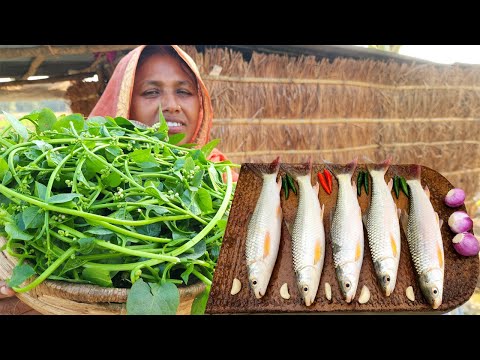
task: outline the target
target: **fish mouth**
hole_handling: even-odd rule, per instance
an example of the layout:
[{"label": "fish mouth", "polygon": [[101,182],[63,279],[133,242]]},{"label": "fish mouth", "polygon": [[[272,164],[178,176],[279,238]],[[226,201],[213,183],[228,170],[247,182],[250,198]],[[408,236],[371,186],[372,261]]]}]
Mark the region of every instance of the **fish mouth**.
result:
[{"label": "fish mouth", "polygon": [[305,297],[304,302],[305,300],[305,305],[308,306],[310,306],[313,302],[309,297]]},{"label": "fish mouth", "polygon": [[347,295],[346,294],[345,300],[348,304],[349,303],[353,300],[353,295],[351,294]]},{"label": "fish mouth", "polygon": [[435,310],[439,308],[442,302],[441,299],[436,299],[438,300],[434,300],[432,306],[433,309]]},{"label": "fish mouth", "polygon": [[263,292],[259,290],[255,291],[254,290],[255,296],[258,300],[259,299],[263,297],[265,293],[266,292],[261,293]]},{"label": "fish mouth", "polygon": [[388,285],[385,289],[385,295],[388,297],[391,295],[392,291],[390,287]]}]

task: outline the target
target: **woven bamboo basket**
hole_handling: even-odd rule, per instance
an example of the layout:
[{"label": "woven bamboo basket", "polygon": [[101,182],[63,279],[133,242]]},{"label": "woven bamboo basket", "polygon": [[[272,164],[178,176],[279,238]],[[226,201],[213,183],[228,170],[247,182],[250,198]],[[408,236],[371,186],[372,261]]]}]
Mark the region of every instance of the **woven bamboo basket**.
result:
[{"label": "woven bamboo basket", "polygon": [[[49,315],[126,315],[126,302],[129,289],[122,288],[107,288],[95,285],[76,284],[60,281],[56,281],[46,280],[32,290],[25,293],[18,293],[16,296],[23,302],[42,314]],[[202,281],[188,286],[179,287],[180,299],[180,303],[177,311],[177,315],[189,315],[190,313],[193,301],[197,295],[204,291],[205,287]],[[6,279],[11,277],[13,269],[17,263],[17,259],[11,256],[4,250],[0,255],[0,279]],[[0,247],[6,243],[6,239],[0,236]]]}]

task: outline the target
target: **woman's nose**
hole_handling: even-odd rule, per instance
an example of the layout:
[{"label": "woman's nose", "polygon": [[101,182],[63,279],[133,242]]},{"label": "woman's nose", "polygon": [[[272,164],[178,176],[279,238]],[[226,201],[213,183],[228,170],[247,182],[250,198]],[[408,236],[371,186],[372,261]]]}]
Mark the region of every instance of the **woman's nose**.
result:
[{"label": "woman's nose", "polygon": [[170,95],[165,95],[161,100],[163,111],[167,111],[172,113],[180,111],[181,109],[180,105],[179,105],[174,96]]}]

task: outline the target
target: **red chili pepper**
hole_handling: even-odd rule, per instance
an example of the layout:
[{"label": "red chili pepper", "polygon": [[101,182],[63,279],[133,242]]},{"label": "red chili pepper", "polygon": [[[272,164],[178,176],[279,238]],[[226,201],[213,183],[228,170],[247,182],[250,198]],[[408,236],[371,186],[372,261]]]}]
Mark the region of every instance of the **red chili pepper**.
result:
[{"label": "red chili pepper", "polygon": [[324,170],[324,174],[326,179],[327,184],[329,188],[330,194],[332,191],[332,176],[328,169],[325,168]]},{"label": "red chili pepper", "polygon": [[326,180],[324,176],[321,172],[318,172],[317,175],[320,183],[325,191],[329,194],[331,193],[331,192],[327,184]]}]

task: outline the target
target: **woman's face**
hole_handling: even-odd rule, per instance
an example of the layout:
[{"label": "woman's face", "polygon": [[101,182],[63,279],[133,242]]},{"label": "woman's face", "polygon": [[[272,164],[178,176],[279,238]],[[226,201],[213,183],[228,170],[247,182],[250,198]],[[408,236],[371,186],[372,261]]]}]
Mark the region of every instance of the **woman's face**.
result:
[{"label": "woman's face", "polygon": [[196,129],[199,116],[200,104],[195,81],[180,65],[177,59],[164,54],[154,54],[146,59],[137,70],[134,85],[131,104],[130,120],[136,120],[149,126],[153,125],[159,121],[159,110],[160,104],[169,129],[169,134],[185,133],[185,137],[180,143],[191,142]]}]

